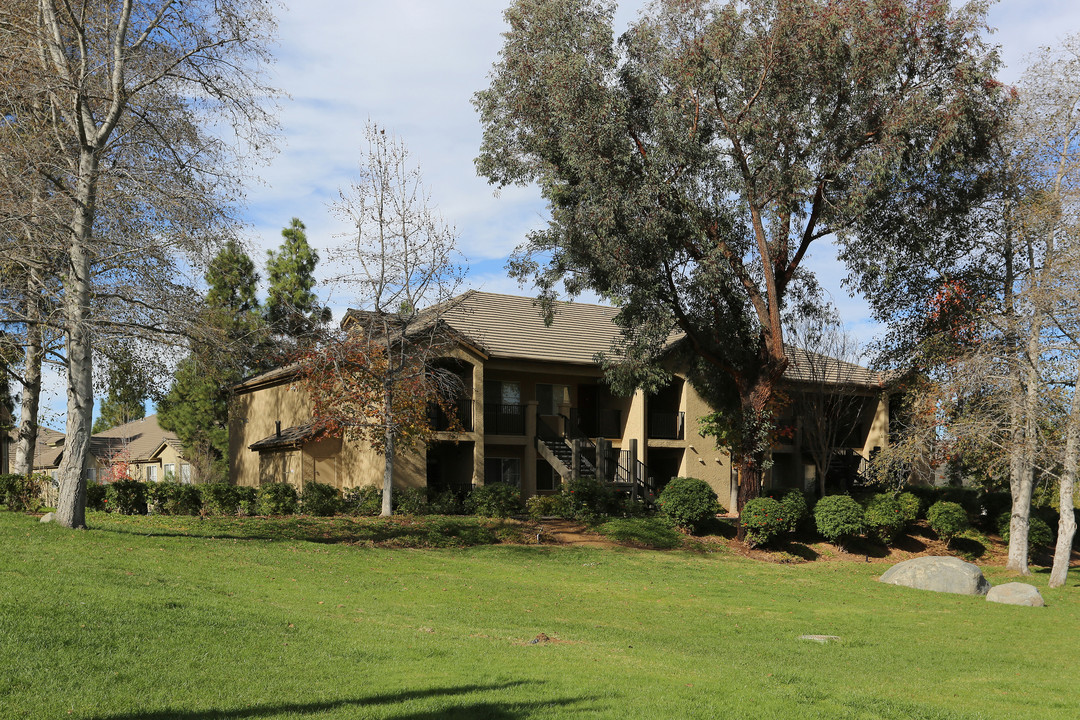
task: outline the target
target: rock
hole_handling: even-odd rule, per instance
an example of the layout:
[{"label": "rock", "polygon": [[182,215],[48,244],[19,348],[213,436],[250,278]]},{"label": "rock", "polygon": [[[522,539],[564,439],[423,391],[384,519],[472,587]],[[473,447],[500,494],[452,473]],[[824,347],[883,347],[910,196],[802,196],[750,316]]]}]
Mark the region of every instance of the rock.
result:
[{"label": "rock", "polygon": [[1038,607],[1045,606],[1044,600],[1036,587],[1026,583],[1010,582],[991,588],[987,596],[987,601],[1005,604]]},{"label": "rock", "polygon": [[39,522],[44,523],[49,523],[55,521],[55,512],[49,512],[40,518]]},{"label": "rock", "polygon": [[839,636],[829,635],[808,634],[800,636],[796,639],[817,642],[821,644],[826,644],[830,642],[837,642],[841,639]]},{"label": "rock", "polygon": [[893,566],[880,577],[881,582],[932,591],[971,595],[986,595],[991,586],[977,566],[952,557],[929,556],[911,559]]}]

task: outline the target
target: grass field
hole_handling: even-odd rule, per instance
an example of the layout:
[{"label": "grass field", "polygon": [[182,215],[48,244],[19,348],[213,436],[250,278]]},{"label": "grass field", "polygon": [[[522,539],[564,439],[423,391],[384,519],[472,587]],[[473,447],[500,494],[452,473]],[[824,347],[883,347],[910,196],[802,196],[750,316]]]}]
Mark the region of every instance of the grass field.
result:
[{"label": "grass field", "polygon": [[[223,520],[90,517],[91,531],[75,532],[0,510],[0,717],[166,720],[324,718],[775,718],[1016,719],[1080,717],[1080,696],[1075,687],[1080,661],[1080,588],[1074,578],[1062,590],[1047,590],[1045,574],[1034,576],[1049,607],[1021,608],[883,585],[874,581],[887,565],[831,562],[784,565],[756,562],[728,554],[505,545],[425,550],[372,548],[343,542],[333,533],[316,543],[260,528],[261,519],[246,519],[243,531]],[[823,645],[795,639],[805,633],[838,635],[841,642]],[[1008,579],[993,567],[986,572],[994,584]],[[551,642],[529,643],[543,632]]]}]

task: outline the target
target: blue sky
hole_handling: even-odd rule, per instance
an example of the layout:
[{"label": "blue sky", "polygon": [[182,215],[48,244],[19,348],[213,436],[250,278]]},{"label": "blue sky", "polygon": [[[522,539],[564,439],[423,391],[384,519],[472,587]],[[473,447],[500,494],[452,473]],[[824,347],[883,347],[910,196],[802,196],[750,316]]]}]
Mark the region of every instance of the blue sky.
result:
[{"label": "blue sky", "polygon": [[[545,208],[536,189],[506,188],[497,198],[485,181],[475,176],[473,162],[482,134],[469,98],[481,88],[501,45],[502,12],[508,0],[472,0],[462,3],[439,0],[295,0],[280,16],[275,84],[291,96],[282,100],[280,152],[268,166],[256,169],[257,180],[247,187],[249,227],[245,235],[254,260],[262,266],[266,249],[280,245],[280,231],[295,215],[307,224],[309,241],[325,256],[347,230],[331,213],[329,205],[355,176],[362,150],[362,128],[368,117],[402,137],[421,166],[432,197],[442,214],[460,232],[459,247],[471,266],[467,286],[496,292],[529,293],[507,278],[504,267],[507,256],[530,229],[544,224]],[[1080,29],[1080,4],[1074,0],[1006,0],[991,7],[990,26],[998,28],[991,41],[999,43],[1006,66],[1001,79],[1016,83],[1029,52]],[[830,245],[825,242],[814,249],[807,261],[836,302],[846,323],[865,341],[876,332],[863,303],[840,289],[843,272]],[[45,425],[61,426],[64,393],[55,382],[42,405],[53,410],[57,419],[43,418]],[[324,285],[317,289],[338,314],[353,301],[347,291]],[[620,4],[617,22],[624,28],[645,3],[637,0]]]}]

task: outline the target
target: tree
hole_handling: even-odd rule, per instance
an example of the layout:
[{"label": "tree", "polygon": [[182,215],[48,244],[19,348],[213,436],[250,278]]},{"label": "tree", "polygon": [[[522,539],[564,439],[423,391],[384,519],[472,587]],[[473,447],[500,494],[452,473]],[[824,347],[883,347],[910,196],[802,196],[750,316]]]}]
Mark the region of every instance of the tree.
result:
[{"label": "tree", "polygon": [[197,481],[202,482],[227,476],[228,440],[228,407],[232,389],[260,360],[261,349],[265,347],[265,326],[256,294],[259,277],[251,259],[236,241],[230,240],[210,264],[205,278],[208,288],[203,308],[202,332],[192,339],[189,354],[179,362],[170,389],[157,405],[160,427],[176,433],[194,467]]},{"label": "tree", "polygon": [[488,88],[474,97],[485,130],[477,170],[496,185],[536,183],[549,203],[550,226],[531,234],[510,264],[513,275],[533,278],[549,302],[560,279],[571,294],[587,287],[617,302],[625,341],[610,369],[617,388],[656,384],[659,355],[672,331],[684,333],[696,359],[690,378],[713,407],[730,414],[740,472],[739,508],[758,493],[774,425],[776,389],[786,367],[781,314],[813,281],[803,261],[816,241],[834,234],[850,245],[884,251],[949,239],[908,232],[919,222],[943,222],[966,209],[981,188],[969,182],[972,162],[984,153],[999,116],[1000,88],[991,75],[997,60],[981,39],[985,8],[975,3],[950,13],[948,1],[867,3],[857,0],[715,2],[659,0],[614,44],[611,26],[614,4],[603,0],[517,0],[505,14],[510,27]]},{"label": "tree", "polygon": [[108,358],[108,366],[105,385],[107,389],[106,395],[101,403],[99,415],[92,428],[92,433],[96,434],[117,426],[145,417],[145,402],[149,397],[154,384],[154,373],[140,360],[137,348],[129,342],[113,348],[112,356]]},{"label": "tree", "polygon": [[860,350],[857,340],[846,332],[831,307],[820,312],[793,318],[786,328],[791,366],[795,379],[786,390],[802,423],[802,444],[814,460],[818,497],[825,497],[827,479],[834,455],[839,448],[851,447],[858,421],[863,412],[866,396],[861,384]]},{"label": "tree", "polygon": [[447,352],[451,338],[441,320],[464,275],[456,248],[456,231],[442,221],[433,209],[418,166],[412,165],[406,146],[370,121],[364,129],[367,146],[359,181],[341,193],[335,208],[339,216],[358,230],[335,254],[335,260],[351,269],[337,280],[354,288],[360,309],[348,313],[345,331],[333,334],[300,361],[299,381],[313,399],[313,416],[319,431],[365,443],[384,456],[382,516],[392,514],[394,455],[432,436],[427,412],[430,402],[439,403],[448,417],[454,417],[451,400],[459,389],[456,376],[432,364]]},{"label": "tree", "polygon": [[[204,239],[219,237],[233,226],[231,212],[244,163],[238,163],[240,150],[268,148],[269,102],[274,93],[262,80],[273,21],[269,6],[260,2],[178,3],[173,0],[133,0],[119,4],[97,0],[75,6],[50,0],[41,0],[34,12],[0,10],[0,22],[15,47],[29,49],[17,90],[42,102],[45,131],[25,138],[52,143],[50,153],[36,154],[32,183],[48,182],[49,192],[67,208],[62,253],[63,327],[68,397],[67,427],[56,521],[68,527],[85,527],[85,485],[81,472],[88,449],[93,404],[93,341],[103,318],[119,328],[149,333],[176,332],[168,310],[180,311],[174,283],[177,256],[183,252],[193,264],[205,257]],[[15,121],[20,129],[27,126],[20,115]]]},{"label": "tree", "polygon": [[321,304],[312,289],[315,285],[314,271],[319,260],[319,254],[308,245],[304,224],[297,218],[293,218],[289,226],[282,230],[283,242],[278,252],[268,251],[267,268],[269,290],[265,308],[267,323],[273,333],[294,343],[312,339],[316,332],[328,323],[331,316],[329,308]]}]

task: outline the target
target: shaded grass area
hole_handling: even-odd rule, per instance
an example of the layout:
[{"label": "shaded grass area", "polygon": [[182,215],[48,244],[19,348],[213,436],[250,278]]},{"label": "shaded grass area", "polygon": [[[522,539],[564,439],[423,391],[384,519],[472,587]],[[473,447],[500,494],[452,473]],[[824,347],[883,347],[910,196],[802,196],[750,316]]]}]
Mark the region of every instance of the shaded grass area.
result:
[{"label": "shaded grass area", "polygon": [[[768,564],[728,555],[536,546],[482,546],[464,549],[396,550],[301,540],[256,527],[275,522],[249,518],[250,534],[235,537],[152,534],[125,523],[74,533],[21,514],[0,514],[0,718],[72,717],[87,720],[293,718],[800,718],[961,720],[1078,717],[1080,706],[1071,677],[1080,655],[1068,629],[1080,621],[1077,579],[1061,590],[1047,590],[1042,574],[1032,579],[1048,600],[1046,609],[1005,607],[974,598],[920,592],[875,582],[882,568],[860,563]],[[805,633],[840,635],[841,642],[821,646],[795,639]],[[995,584],[1009,579],[993,567],[987,574]],[[542,632],[553,641],[530,644]]]},{"label": "shaded grass area", "polygon": [[169,536],[251,540],[300,541],[319,543],[338,543],[396,548],[423,548],[466,547],[504,542],[525,542],[530,536],[529,529],[512,521],[452,516],[397,516],[386,518],[339,516],[335,517],[293,516],[249,518],[210,516],[129,516],[96,512],[88,512],[88,525],[101,532],[161,537]]},{"label": "shaded grass area", "polygon": [[597,526],[596,531],[616,541],[642,548],[673,549],[683,545],[685,537],[673,527],[669,521],[659,517],[646,517],[644,518],[617,518],[608,520]]}]

